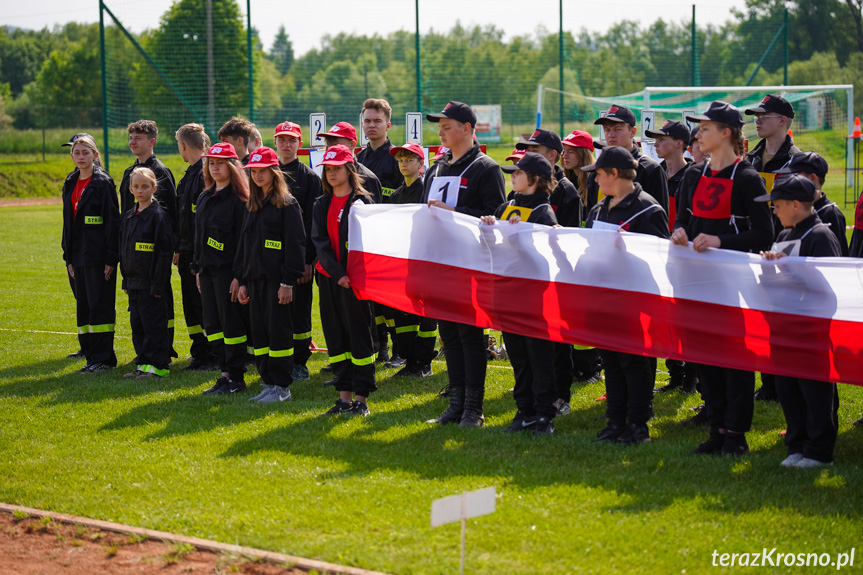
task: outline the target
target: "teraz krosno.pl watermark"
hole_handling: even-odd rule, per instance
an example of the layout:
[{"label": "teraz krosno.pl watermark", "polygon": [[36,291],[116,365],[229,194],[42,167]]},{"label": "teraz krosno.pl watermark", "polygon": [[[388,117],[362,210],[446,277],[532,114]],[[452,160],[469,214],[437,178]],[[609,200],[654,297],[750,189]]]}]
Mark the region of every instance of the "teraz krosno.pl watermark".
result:
[{"label": "teraz krosno.pl watermark", "polygon": [[712,554],[712,565],[718,567],[776,567],[780,566],[793,567],[830,567],[839,570],[845,567],[853,567],[855,559],[855,547],[848,552],[840,552],[835,555],[828,553],[788,553],[780,552],[775,548],[770,549],[764,548],[760,552],[730,553],[724,553],[714,550]]}]

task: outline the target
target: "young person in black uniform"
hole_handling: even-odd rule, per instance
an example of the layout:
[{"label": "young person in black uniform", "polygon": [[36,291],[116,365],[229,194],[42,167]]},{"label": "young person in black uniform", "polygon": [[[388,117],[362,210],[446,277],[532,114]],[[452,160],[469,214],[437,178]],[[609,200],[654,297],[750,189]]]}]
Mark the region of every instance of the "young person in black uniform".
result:
[{"label": "young person in black uniform", "polygon": [[316,250],[311,238],[312,219],[314,203],[323,194],[321,179],[312,169],[298,158],[298,150],[302,144],[301,128],[298,124],[287,121],[276,126],[274,139],[280,168],[284,174],[292,195],[301,207],[306,239],[304,273],[298,277],[294,285],[291,303],[292,317],[294,324],[294,365],[292,376],[297,382],[309,379],[307,363],[311,356],[312,328],[313,279]]},{"label": "young person in black uniform", "polygon": [[[329,131],[320,134],[325,140],[327,149],[335,145],[342,145],[349,148],[353,154],[356,148],[357,140],[357,136],[355,128],[348,122],[337,122]],[[383,203],[382,184],[378,177],[369,169],[361,163],[360,164],[354,156],[354,162],[357,173],[360,175],[363,188],[367,190],[375,203]]]},{"label": "young person in black uniform", "polygon": [[303,275],[305,267],[305,234],[301,208],[290,192],[279,166],[278,158],[274,150],[264,147],[252,151],[247,167],[250,171],[249,198],[234,261],[234,274],[239,282],[238,301],[250,306],[251,336],[257,368],[266,389],[251,400],[263,403],[279,402],[291,399],[289,387],[292,382],[294,346],[292,308],[294,282]]},{"label": "young person in black uniform", "polygon": [[[673,226],[679,204],[677,193],[680,182],[687,167],[692,164],[692,160],[684,157],[684,153],[691,139],[690,129],[683,123],[675,121],[666,121],[659,130],[646,130],[645,135],[655,139],[655,147],[658,157],[662,158],[661,165],[665,172],[668,180],[669,202],[669,224]],[[680,389],[682,393],[693,393],[697,384],[697,372],[695,363],[666,358],[666,363],[669,373],[669,383],[661,387],[656,391],[663,392]]]},{"label": "young person in black uniform", "polygon": [[217,137],[220,142],[228,143],[233,146],[236,154],[243,154],[241,161],[242,166],[245,167],[249,160],[248,148],[251,141],[254,138],[255,124],[241,117],[236,116],[224,123],[217,133]]},{"label": "young person in black uniform", "polygon": [[[611,146],[604,148],[595,165],[580,168],[587,172],[596,172],[596,180],[606,196],[589,212],[586,227],[628,231],[668,238],[669,234],[666,211],[635,180],[638,163],[626,148]],[[652,400],[656,369],[654,360],[649,357],[607,350],[599,350],[605,372],[607,407],[606,411],[607,425],[597,436],[597,441],[631,444],[648,442],[650,438],[647,422],[653,415]]]},{"label": "young person in black uniform", "polygon": [[[560,398],[555,378],[555,344],[550,341],[504,332],[503,336],[510,361],[513,367],[515,382],[513,394],[518,410],[512,422],[504,431],[509,432],[532,431],[537,435],[554,434],[553,418],[559,413],[556,403]],[[493,216],[484,216],[480,219],[484,225],[495,225],[497,220],[508,220],[508,224],[516,224],[521,221],[551,226],[557,225],[555,212],[549,202],[550,193],[556,185],[551,164],[543,155],[528,151],[515,166],[502,166],[501,171],[511,174],[513,194],[512,198],[497,208]],[[512,208],[522,208],[523,212]]]},{"label": "young person in black uniform", "polygon": [[828,199],[822,188],[825,182],[828,169],[828,165],[824,158],[814,152],[801,152],[793,155],[787,164],[775,172],[778,178],[780,174],[799,173],[811,182],[816,188],[816,198],[813,206],[820,220],[829,227],[836,237],[840,247],[841,256],[847,257],[849,253],[848,239],[846,233],[846,219],[840,208],[833,202]]},{"label": "young person in black uniform", "polygon": [[669,196],[666,176],[660,164],[642,153],[633,139],[637,131],[635,115],[629,108],[615,105],[609,108],[605,116],[597,119],[593,124],[602,126],[605,139],[605,146],[619,146],[629,150],[634,159],[638,162],[637,176],[635,181],[642,185],[643,190],[652,196],[667,213],[669,208]]},{"label": "young person in black uniform", "polygon": [[[766,204],[755,202],[755,198],[764,194],[766,189],[764,180],[747,160],[743,159],[743,121],[737,108],[725,102],[713,101],[703,115],[688,116],[687,120],[701,123],[698,136],[703,151],[710,154],[710,161],[687,168],[679,188],[680,206],[671,237],[672,244],[688,246],[691,238],[693,250],[700,253],[712,247],[741,251],[757,252],[769,248],[773,239],[773,221]],[[753,372],[715,366],[699,365],[699,378],[710,430],[710,438],[693,450],[694,454],[714,454],[743,455],[749,450],[744,434],[750,430],[753,415],[755,378]]]},{"label": "young person in black uniform", "polygon": [[[95,138],[87,133],[77,133],[72,136],[68,142],[61,144],[61,147],[71,147],[78,138],[83,136],[87,136],[95,142]],[[67,175],[64,181],[63,190],[65,188],[68,182],[77,180],[79,171],[77,167]],[[80,348],[76,351],[71,353],[66,356],[69,359],[81,358],[85,357],[84,351]],[[74,279],[67,268],[66,270],[70,288],[73,294],[73,297],[76,297],[75,290],[75,284]]]},{"label": "young person in black uniform", "polygon": [[801,151],[793,142],[789,132],[795,113],[793,107],[785,98],[772,94],[768,94],[757,107],[746,109],[745,114],[755,116],[756,131],[758,136],[763,139],[752,150],[746,154],[746,158],[758,172],[774,172],[786,164],[792,155]]},{"label": "young person in black uniform", "polygon": [[63,224],[62,241],[63,257],[69,274],[75,282],[76,312],[80,348],[84,353],[86,364],[80,371],[87,374],[106,371],[116,366],[117,360],[113,347],[116,316],[115,306],[116,282],[115,270],[119,259],[119,234],[120,216],[115,185],[110,175],[102,169],[96,144],[90,136],[79,136],[71,147],[71,155],[77,169],[77,176],[65,180],[63,190]]},{"label": "young person in black uniform", "polygon": [[[425,176],[423,200],[430,206],[478,217],[494,212],[505,199],[503,174],[496,162],[481,152],[479,144],[473,139],[477,116],[467,104],[451,100],[440,113],[425,116],[429,121],[438,123],[441,144],[449,149],[428,171]],[[442,424],[457,423],[463,427],[478,427],[484,424],[483,405],[487,359],[487,344],[483,328],[449,321],[438,321],[439,331],[444,345],[449,383],[447,389],[449,405],[442,415],[429,422]]]},{"label": "young person in black uniform", "polygon": [[175,242],[172,235],[170,222],[165,212],[154,198],[158,181],[153,171],[148,168],[138,167],[133,170],[130,177],[130,190],[137,202],[123,216],[120,232],[120,269],[123,275],[122,288],[129,298],[130,323],[136,356],[134,362],[136,369],[124,375],[126,379],[142,380],[169,376],[170,349],[165,292],[169,288],[168,281]]},{"label": "young person in black uniform", "polygon": [[210,141],[203,125],[192,123],[180,127],[175,134],[180,155],[189,166],[177,186],[178,206],[178,253],[174,255],[174,263],[177,267],[180,278],[182,296],[183,310],[189,336],[192,341],[190,352],[193,361],[184,369],[194,371],[214,371],[219,369],[212,355],[212,350],[203,328],[203,314],[200,294],[197,287],[196,275],[191,268],[194,246],[195,221],[198,197],[204,189],[203,156],[210,146]]},{"label": "young person in black uniform", "polygon": [[[134,198],[130,191],[130,176],[135,167],[147,167],[157,176],[158,184],[155,198],[167,215],[171,226],[172,238],[176,243],[178,236],[178,220],[177,199],[174,176],[161,160],[156,157],[153,151],[158,134],[157,124],[149,120],[139,120],[128,125],[127,130],[129,135],[128,146],[137,159],[132,165],[126,169],[120,184],[120,203],[121,213],[125,214],[134,205]],[[174,305],[169,272],[168,283],[164,292],[167,312],[169,337],[171,344],[171,357],[179,357],[173,347],[174,335]],[[176,244],[173,253],[179,253]]]},{"label": "young person in black uniform", "polygon": [[214,385],[203,392],[218,395],[239,393],[246,390],[244,379],[248,337],[238,301],[239,283],[234,275],[233,266],[248,199],[248,181],[233,146],[228,143],[216,143],[204,156],[205,189],[198,198],[192,269],[196,272],[202,302],[204,328],[222,373]]},{"label": "young person in black uniform", "polygon": [[698,126],[695,126],[691,131],[691,136],[688,149],[693,159],[694,163],[699,164],[709,159],[709,154],[702,151],[700,143],[697,138],[699,130]]},{"label": "young person in black uniform", "polygon": [[[782,467],[805,468],[832,466],[835,445],[838,433],[838,393],[836,383],[785,376],[775,375],[776,389],[787,424],[785,439],[788,455],[781,463]],[[813,206],[813,201],[819,192],[813,182],[802,174],[793,174],[777,180],[771,193],[757,198],[756,201],[773,202],[774,211],[784,228],[770,252],[761,252],[766,260],[776,260],[789,254],[804,257],[840,257],[840,247],[834,233],[820,219]]]},{"label": "young person in black uniform", "polygon": [[[395,375],[399,377],[418,377],[423,378],[432,376],[431,362],[436,356],[435,343],[437,336],[437,323],[434,319],[394,310],[395,336],[394,342],[407,363]],[[407,143],[402,146],[390,148],[390,154],[397,160],[404,183],[395,190],[388,200],[393,204],[414,204],[423,202],[423,179],[421,172],[424,165],[424,149],[416,143]]]},{"label": "young person in black uniform", "polygon": [[321,163],[324,167],[323,194],[315,203],[312,233],[312,240],[317,246],[318,262],[316,267],[322,327],[335,377],[335,387],[339,394],[334,406],[325,415],[367,416],[370,412],[367,403],[368,396],[377,389],[375,378],[376,333],[371,303],[357,298],[350,285],[350,279],[346,272],[348,247],[349,215],[353,205],[359,203],[374,203],[366,190],[357,171],[352,150],[342,145],[334,145],[327,150]]}]

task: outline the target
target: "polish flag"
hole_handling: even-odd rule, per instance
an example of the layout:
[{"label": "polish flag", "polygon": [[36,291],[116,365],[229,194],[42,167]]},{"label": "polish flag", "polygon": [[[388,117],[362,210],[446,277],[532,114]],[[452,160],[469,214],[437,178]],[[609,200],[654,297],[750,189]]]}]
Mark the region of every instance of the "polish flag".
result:
[{"label": "polish flag", "polygon": [[527,223],[480,225],[478,218],[416,203],[412,205],[356,205],[350,212],[348,271],[351,284],[357,295],[410,313],[552,340],[662,358],[669,358],[752,371],[863,385],[863,258],[785,258],[771,263],[754,254],[712,249],[703,254],[656,237],[617,231],[547,227]]}]

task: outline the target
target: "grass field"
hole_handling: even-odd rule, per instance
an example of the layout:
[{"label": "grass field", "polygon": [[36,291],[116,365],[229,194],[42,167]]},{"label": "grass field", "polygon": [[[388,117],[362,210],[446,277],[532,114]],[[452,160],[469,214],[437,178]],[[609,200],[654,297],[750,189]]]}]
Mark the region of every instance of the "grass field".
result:
[{"label": "grass field", "polygon": [[[497,513],[468,522],[468,573],[704,573],[711,568],[713,552],[753,552],[776,547],[778,552],[839,554],[859,545],[863,524],[863,431],[850,425],[863,411],[863,389],[840,385],[842,407],[835,468],[821,471],[782,470],[784,421],[778,404],[757,403],[750,455],[738,460],[694,457],[687,454],[706,434],[680,425],[699,398],[674,394],[657,396],[650,444],[627,448],[592,443],[603,423],[602,384],[574,387],[573,414],[556,419],[557,434],[543,438],[501,434],[516,410],[509,393],[513,375],[506,362],[492,362],[488,371],[485,429],[471,430],[425,425],[446,406],[435,394],[445,384],[444,363],[435,361],[433,379],[399,382],[390,370],[378,371],[379,391],[370,397],[371,416],[362,420],[325,419],[318,416],[335,401],[335,391],[321,386],[324,357],[316,353],[311,363],[312,380],[293,385],[294,401],[268,407],[248,403],[246,397],[204,397],[199,394],[212,381],[204,374],[181,372],[181,359],[168,379],[153,384],[121,380],[124,369],[89,377],[75,372],[82,362],[63,358],[76,348],[74,306],[59,253],[60,207],[56,206],[0,207],[0,455],[0,501],[158,529],[401,574],[453,573],[458,568],[458,525],[429,528],[431,500],[488,485],[498,488]],[[116,348],[122,364],[133,358],[125,296],[119,292]],[[184,358],[189,347],[178,301],[177,346]],[[252,371],[246,379],[257,390],[258,376]],[[314,341],[324,343],[319,326],[314,326]],[[783,566],[765,572],[787,572]]]}]

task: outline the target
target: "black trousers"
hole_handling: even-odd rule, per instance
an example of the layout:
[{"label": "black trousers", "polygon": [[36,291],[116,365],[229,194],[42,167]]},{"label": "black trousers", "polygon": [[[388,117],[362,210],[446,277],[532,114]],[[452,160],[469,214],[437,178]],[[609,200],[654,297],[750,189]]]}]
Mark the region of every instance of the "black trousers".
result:
[{"label": "black trousers", "polygon": [[213,355],[221,370],[228,373],[232,380],[243,380],[245,358],[247,351],[247,334],[242,317],[242,306],[237,302],[232,302],[229,290],[234,276],[230,266],[222,266],[217,268],[207,268],[200,273],[201,295],[204,328],[213,350]]},{"label": "black trousers", "polygon": [[487,367],[487,343],[483,328],[441,320],[438,324],[440,335],[444,345],[449,383],[452,388],[479,389],[484,389]]},{"label": "black trousers", "polygon": [[165,297],[157,298],[151,295],[149,290],[128,289],[130,321],[133,343],[136,354],[135,363],[138,370],[163,376],[167,376],[171,350],[168,330],[167,311]]},{"label": "black trousers", "polygon": [[[64,267],[68,281],[69,281],[70,289],[73,295],[73,298],[77,299],[75,285],[75,281],[73,277],[68,273],[68,266],[64,264]],[[78,348],[82,351],[84,356],[86,357],[86,350],[81,349],[80,344]]]},{"label": "black trousers", "polygon": [[321,321],[327,345],[330,362],[333,367],[336,380],[335,388],[339,391],[352,392],[359,396],[366,397],[377,389],[375,382],[375,361],[378,347],[376,327],[371,302],[357,299],[352,289],[346,289],[338,285],[337,282],[321,273],[317,273]]},{"label": "black trousers", "polygon": [[518,410],[526,416],[540,416],[552,418],[556,415],[556,409],[553,404],[559,396],[555,378],[555,343],[539,339],[503,332],[506,349],[514,372],[515,384],[513,394]]},{"label": "black trousers", "polygon": [[187,251],[181,251],[178,264],[181,287],[183,311],[188,332],[191,340],[190,355],[195,359],[203,360],[208,358],[212,352],[211,347],[203,330],[203,313],[200,293],[197,288],[195,274],[190,272],[192,253]]},{"label": "black trousers", "polygon": [[174,304],[171,278],[169,273],[164,292],[164,296],[167,316],[166,325],[168,330],[168,334],[170,346],[170,353],[171,357],[179,357],[173,346],[175,329],[174,326],[175,321]]},{"label": "black trousers", "polygon": [[[572,355],[574,350],[572,345],[558,342],[554,342],[554,358],[553,362],[554,366],[554,375],[557,392],[557,397],[562,399],[568,403],[571,401],[571,388],[573,380],[573,362]],[[507,349],[509,352],[509,346],[507,343]]]},{"label": "black trousers", "polygon": [[713,430],[724,428],[733,432],[744,433],[750,431],[754,409],[754,397],[755,377],[754,372],[750,372],[714,366],[703,365],[699,364],[699,374],[702,396],[705,402],[705,408],[708,422]]},{"label": "black trousers", "polygon": [[422,366],[430,364],[437,354],[435,347],[437,335],[437,321],[432,319],[392,309],[395,323],[394,350],[398,350],[398,355],[406,360],[408,365],[417,365]]},{"label": "black trousers", "polygon": [[652,403],[656,364],[653,358],[607,350],[599,350],[605,372],[606,398],[606,415],[609,423],[621,425],[627,422],[636,425],[645,425],[653,415]]},{"label": "black trousers", "polygon": [[572,353],[573,363],[573,367],[575,374],[583,376],[588,376],[592,374],[600,372],[602,368],[601,361],[598,350],[594,348],[574,348]]},{"label": "black trousers", "polygon": [[294,324],[293,336],[294,348],[294,364],[305,366],[311,355],[312,330],[313,280],[305,283],[295,283],[293,290],[293,299],[290,305]]},{"label": "black trousers", "polygon": [[247,287],[250,300],[248,306],[250,307],[251,333],[257,370],[265,384],[287,387],[294,381],[292,377],[294,348],[292,312],[291,304],[281,305],[278,301],[279,282],[266,279],[249,280]]},{"label": "black trousers", "polygon": [[832,462],[838,431],[838,391],[835,383],[775,375],[776,390],[787,424],[785,440],[789,455],[800,452],[804,457],[822,462]]},{"label": "black trousers", "polygon": [[389,334],[393,340],[393,349],[392,356],[396,355],[394,332],[394,322],[392,309],[382,304],[376,302],[372,302],[374,317],[377,333],[377,338],[379,343],[378,352],[388,348],[387,338]]},{"label": "black trousers", "polygon": [[113,347],[116,317],[115,303],[116,299],[116,269],[109,279],[105,279],[104,266],[81,266],[74,268],[77,318],[79,343],[85,354],[87,364],[102,363],[113,367],[117,365],[117,359]]}]

